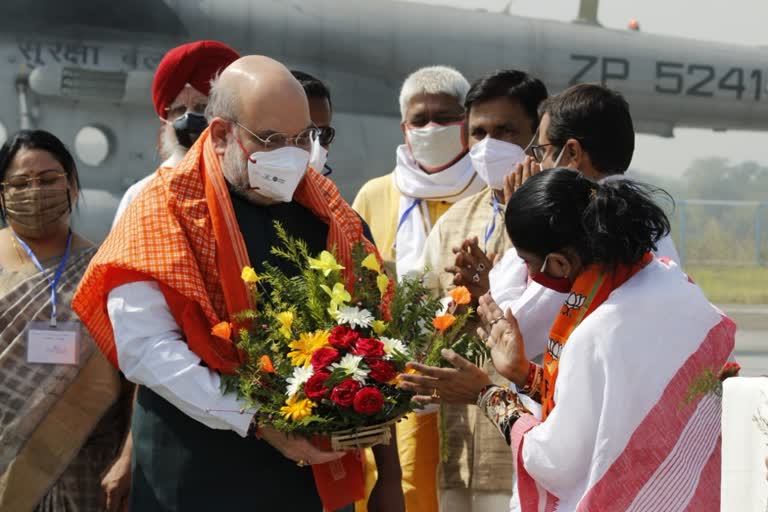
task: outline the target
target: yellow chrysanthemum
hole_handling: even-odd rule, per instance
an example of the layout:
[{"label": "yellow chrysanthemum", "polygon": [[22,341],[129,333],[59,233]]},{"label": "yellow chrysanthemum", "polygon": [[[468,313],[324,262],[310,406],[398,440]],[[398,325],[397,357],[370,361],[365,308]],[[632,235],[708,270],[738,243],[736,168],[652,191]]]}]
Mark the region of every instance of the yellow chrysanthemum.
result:
[{"label": "yellow chrysanthemum", "polygon": [[308,258],[310,269],[321,270],[325,276],[328,276],[332,271],[345,269],[342,265],[338,264],[333,254],[328,251],[322,251],[318,259]]},{"label": "yellow chrysanthemum", "polygon": [[286,405],[282,407],[280,411],[284,418],[294,421],[298,421],[310,415],[316,404],[308,399],[296,400],[297,395],[294,395],[286,401]]},{"label": "yellow chrysanthemum", "polygon": [[388,326],[389,325],[385,322],[380,320],[376,320],[372,322],[372,328],[375,334],[379,336],[381,336],[386,330]]},{"label": "yellow chrysanthemum", "polygon": [[294,350],[288,353],[292,366],[309,366],[311,361],[312,354],[319,349],[330,345],[329,340],[330,332],[322,330],[318,330],[313,333],[301,333],[298,340],[291,341],[288,346]]},{"label": "yellow chrysanthemum", "polygon": [[257,283],[260,278],[252,267],[247,266],[242,269],[241,275],[241,279],[246,283]]},{"label": "yellow chrysanthemum", "polygon": [[361,266],[375,272],[380,273],[381,271],[380,265],[378,259],[374,253],[370,253],[366,258],[361,261]]},{"label": "yellow chrysanthemum", "polygon": [[385,274],[378,275],[376,280],[378,289],[382,297],[384,296],[388,288],[390,280]]},{"label": "yellow chrysanthemum", "polygon": [[279,331],[286,339],[290,339],[292,336],[291,330],[294,319],[294,315],[291,311],[287,311],[276,314],[276,318],[281,325]]}]

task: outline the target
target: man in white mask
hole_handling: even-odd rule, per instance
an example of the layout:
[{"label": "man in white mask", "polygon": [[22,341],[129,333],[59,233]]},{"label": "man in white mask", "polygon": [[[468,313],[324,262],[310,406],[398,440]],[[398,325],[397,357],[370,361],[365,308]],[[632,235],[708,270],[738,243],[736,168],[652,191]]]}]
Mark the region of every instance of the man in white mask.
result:
[{"label": "man in white mask", "polygon": [[[479,192],[485,185],[473,170],[466,146],[463,103],[470,84],[457,70],[443,66],[421,68],[408,76],[402,86],[399,99],[404,143],[396,148],[396,166],[392,173],[369,181],[360,190],[352,206],[369,225],[381,254],[390,270],[395,267],[398,276],[420,269],[422,252],[427,237],[433,225],[456,201]],[[437,485],[435,471],[439,457],[437,433],[437,416],[433,410],[431,414],[412,415],[397,425],[398,441],[407,509],[422,512],[437,512]],[[370,486],[373,472],[372,468],[366,476]],[[364,505],[358,504],[357,510],[364,510]]]},{"label": "man in white mask", "polygon": [[[423,265],[437,273],[439,277],[427,281],[435,285],[433,291],[437,297],[445,297],[454,284],[456,254],[468,257],[484,253],[488,258],[477,262],[481,269],[473,269],[474,275],[487,277],[487,269],[494,254],[501,254],[511,246],[504,227],[503,179],[526,158],[526,150],[534,140],[539,121],[538,108],[547,97],[547,89],[541,81],[523,72],[514,70],[501,70],[486,75],[472,84],[465,101],[469,153],[474,169],[488,188],[456,203],[435,224],[425,244]],[[439,480],[440,508],[441,512],[497,510],[504,508],[512,495],[513,465],[508,455],[508,447],[494,435],[493,426],[469,407],[458,405],[443,405],[441,411],[446,421],[444,445],[448,447],[447,459],[440,463]],[[467,288],[476,289],[481,283],[470,280]],[[478,325],[470,320],[468,328],[472,333]],[[497,377],[489,364],[490,374],[501,383],[504,378]],[[473,242],[462,245],[468,238]]]},{"label": "man in white mask", "polygon": [[[596,181],[627,179],[624,174],[629,167],[634,149],[634,130],[628,103],[620,94],[599,85],[581,84],[572,87],[546,101],[541,107],[542,115],[537,144],[531,147],[534,156],[518,168],[510,181],[520,185],[525,177],[550,168],[563,167],[577,170]],[[543,352],[551,323],[565,295],[528,281],[528,274],[521,259],[512,248],[490,272],[490,291],[503,310],[511,307],[520,320],[522,329],[530,324],[533,331],[540,332],[539,336],[529,336],[526,340],[527,349],[530,341],[531,357]],[[655,255],[679,263],[679,256],[670,236],[659,241]],[[549,268],[556,267],[554,261]],[[518,315],[518,311],[529,314]]]},{"label": "man in white mask", "polygon": [[435,222],[452,204],[481,190],[485,184],[475,175],[467,150],[464,132],[464,99],[469,88],[467,80],[455,69],[442,66],[421,68],[407,77],[402,86],[400,95],[401,125],[405,143],[396,149],[396,169],[390,174],[371,180],[361,188],[352,206],[369,225],[386,262],[395,267],[399,276],[417,269],[426,238]]},{"label": "man in white mask", "polygon": [[[180,162],[202,131],[208,126],[203,113],[207,105],[211,79],[220,71],[239,57],[238,52],[218,41],[204,40],[184,44],[169,50],[158,65],[153,81],[152,92],[153,105],[161,123],[158,145],[158,152],[163,161],[160,168],[170,168]],[[132,438],[129,434],[118,458],[104,476],[102,484],[106,494],[106,512],[121,510],[121,503],[126,502],[130,487]],[[129,205],[155,176],[153,172],[128,188],[120,202],[113,221],[113,228]]]},{"label": "man in white mask", "polygon": [[[359,242],[372,252],[376,248],[364,237],[362,221],[340,195],[334,184],[313,169],[322,167],[317,129],[311,121],[307,98],[301,86],[283,65],[264,56],[246,56],[229,65],[213,84],[206,114],[209,125],[177,166],[162,169],[129,206],[94,258],[73,300],[73,307],[109,361],[140,386],[135,403],[132,426],[134,454],[130,509],[145,511],[167,510],[208,511],[223,507],[246,511],[257,505],[266,510],[322,510],[321,489],[348,503],[363,497],[362,467],[355,453],[341,454],[318,449],[307,439],[259,426],[243,400],[221,389],[221,374],[234,372],[243,362],[233,341],[211,335],[211,328],[247,307],[247,293],[239,274],[246,265],[262,273],[267,262],[290,274],[296,270],[269,250],[280,242],[274,222],[278,220],[289,236],[303,240],[312,254],[335,246],[341,264],[352,269],[351,250]],[[395,444],[387,448],[391,455],[373,492],[374,510],[404,511]],[[315,480],[312,464],[320,476],[333,469],[326,465],[344,455],[346,472]]]}]

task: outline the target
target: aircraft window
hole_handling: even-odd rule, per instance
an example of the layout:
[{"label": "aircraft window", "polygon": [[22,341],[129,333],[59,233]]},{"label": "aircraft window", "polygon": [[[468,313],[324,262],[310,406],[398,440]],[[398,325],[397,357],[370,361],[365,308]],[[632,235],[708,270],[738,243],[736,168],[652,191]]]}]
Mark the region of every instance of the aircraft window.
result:
[{"label": "aircraft window", "polygon": [[111,149],[108,135],[105,130],[99,127],[88,125],[80,129],[75,138],[75,151],[78,157],[84,164],[94,167],[103,163],[109,155]]},{"label": "aircraft window", "polygon": [[0,145],[4,144],[7,140],[7,136],[8,136],[6,127],[5,126],[1,121],[0,124]]}]

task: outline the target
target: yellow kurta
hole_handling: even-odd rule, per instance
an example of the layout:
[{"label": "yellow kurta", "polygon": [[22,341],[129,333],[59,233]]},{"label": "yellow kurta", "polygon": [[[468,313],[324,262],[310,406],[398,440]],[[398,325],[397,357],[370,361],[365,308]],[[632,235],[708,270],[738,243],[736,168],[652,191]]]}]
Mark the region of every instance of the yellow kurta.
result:
[{"label": "yellow kurta", "polygon": [[[398,223],[399,206],[401,195],[394,183],[394,172],[369,181],[361,187],[352,205],[353,209],[364,219],[370,228],[378,250],[390,270],[394,269],[395,263],[395,246]],[[425,201],[432,226],[451,207],[453,203],[445,201]]]},{"label": "yellow kurta", "polygon": [[[439,461],[439,442],[437,424],[437,413],[421,415],[411,414],[397,425],[397,438],[403,477],[403,487],[407,512],[438,512],[437,490],[437,468]],[[352,205],[369,226],[378,249],[388,268],[394,272],[395,262],[395,245],[398,221],[400,194],[394,182],[394,173],[370,180],[360,190]],[[427,201],[426,204],[432,226],[453,204],[445,201]],[[371,451],[367,449],[366,460],[366,490],[368,495],[376,480],[375,464]],[[357,502],[355,511],[366,512],[366,502]]]}]

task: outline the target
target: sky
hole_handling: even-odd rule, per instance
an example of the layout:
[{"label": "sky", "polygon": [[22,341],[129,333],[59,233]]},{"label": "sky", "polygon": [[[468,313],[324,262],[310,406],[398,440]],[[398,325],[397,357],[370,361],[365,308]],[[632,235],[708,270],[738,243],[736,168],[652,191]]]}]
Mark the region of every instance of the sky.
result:
[{"label": "sky", "polygon": [[[765,22],[768,18],[768,3],[764,0],[601,0],[598,13],[600,24],[612,28],[626,28],[630,19],[637,19],[643,32],[753,46],[764,46],[768,55],[768,29]],[[677,128],[672,139],[648,135],[638,135],[632,166],[634,170],[668,176],[680,176],[696,158],[723,157],[734,163],[752,160],[768,167],[768,132],[732,132],[716,133],[709,130],[687,129]],[[562,21],[571,21],[577,16],[579,0],[413,0],[425,3],[472,9],[483,9],[492,12],[502,12],[508,7],[511,14]]]}]

